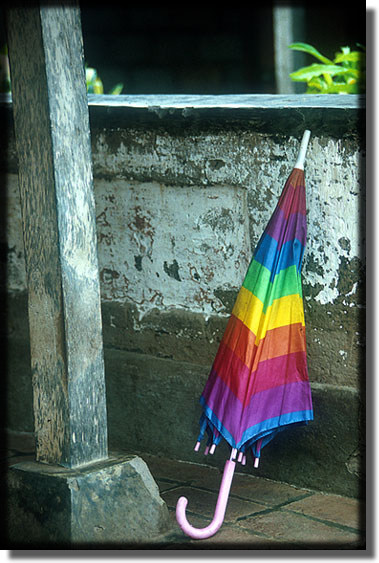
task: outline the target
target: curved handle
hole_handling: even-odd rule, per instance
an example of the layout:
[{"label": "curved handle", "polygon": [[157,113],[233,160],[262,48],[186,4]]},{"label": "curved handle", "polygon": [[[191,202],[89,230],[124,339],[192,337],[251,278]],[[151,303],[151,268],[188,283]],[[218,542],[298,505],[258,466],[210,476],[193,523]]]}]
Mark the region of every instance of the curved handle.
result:
[{"label": "curved handle", "polygon": [[185,513],[188,502],[187,498],[183,497],[180,497],[177,503],[176,510],[176,518],[179,525],[185,534],[195,539],[203,539],[213,536],[219,529],[223,522],[227,504],[235,467],[235,461],[227,460],[225,464],[224,470],[219,493],[213,520],[207,527],[201,529],[193,527],[188,521]]}]

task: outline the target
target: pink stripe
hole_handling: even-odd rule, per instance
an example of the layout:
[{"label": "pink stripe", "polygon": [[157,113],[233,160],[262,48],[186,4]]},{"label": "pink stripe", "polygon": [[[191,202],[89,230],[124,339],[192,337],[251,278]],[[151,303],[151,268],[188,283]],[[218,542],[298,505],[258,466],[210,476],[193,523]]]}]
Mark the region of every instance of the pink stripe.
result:
[{"label": "pink stripe", "polygon": [[294,186],[290,184],[284,190],[280,199],[279,198],[278,206],[283,212],[286,218],[292,213],[300,213],[306,215],[305,187],[301,185]]},{"label": "pink stripe", "polygon": [[304,351],[296,352],[280,356],[259,362],[256,370],[251,372],[249,367],[245,365],[238,356],[221,341],[219,349],[212,368],[245,407],[249,403],[253,395],[262,391],[288,383],[299,381],[307,381],[308,377],[306,355]]}]

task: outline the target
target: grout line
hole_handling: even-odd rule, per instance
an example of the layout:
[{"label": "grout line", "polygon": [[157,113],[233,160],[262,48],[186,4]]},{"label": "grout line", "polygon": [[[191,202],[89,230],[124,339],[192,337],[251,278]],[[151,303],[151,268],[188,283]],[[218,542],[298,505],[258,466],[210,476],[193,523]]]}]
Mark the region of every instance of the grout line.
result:
[{"label": "grout line", "polygon": [[229,496],[234,499],[252,503],[257,504],[264,507],[271,508],[272,508],[272,504],[265,501],[252,499],[235,494],[232,494],[232,492]]},{"label": "grout line", "polygon": [[289,504],[303,500],[312,496],[316,493],[312,492],[309,492],[307,493],[303,493],[303,494],[296,497],[294,497],[276,505],[274,506],[277,508],[281,508],[288,505]]},{"label": "grout line", "polygon": [[155,476],[152,474],[155,481],[159,481],[164,482],[170,484],[175,484],[179,486],[190,486],[191,481],[179,481],[177,480],[164,477],[161,477]]},{"label": "grout line", "polygon": [[161,489],[158,484],[159,489],[159,493],[161,496],[165,494],[166,493],[174,491],[182,487],[180,486],[182,485],[177,485],[173,484],[172,486],[164,489]]},{"label": "grout line", "polygon": [[276,505],[269,507],[265,510],[261,511],[257,511],[252,513],[251,514],[239,517],[236,521],[238,522],[244,520],[245,520],[253,516],[260,515],[268,514],[275,511],[279,510],[284,506],[292,502],[295,502],[303,499],[313,495],[313,493],[309,493],[311,494],[305,494],[288,501],[285,501]]},{"label": "grout line", "polygon": [[238,517],[236,520],[237,523],[248,519],[255,516],[268,514],[272,512],[274,512],[278,509],[276,507],[272,507],[270,508],[265,509],[267,510],[260,511],[256,511],[252,513],[242,516]]}]

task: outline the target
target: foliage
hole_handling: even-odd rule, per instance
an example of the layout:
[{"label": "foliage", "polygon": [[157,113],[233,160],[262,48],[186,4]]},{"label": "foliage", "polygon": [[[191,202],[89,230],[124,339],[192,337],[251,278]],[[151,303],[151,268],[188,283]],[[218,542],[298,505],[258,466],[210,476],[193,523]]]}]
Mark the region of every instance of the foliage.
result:
[{"label": "foliage", "polygon": [[0,50],[0,92],[8,93],[11,91],[10,82],[10,72],[9,67],[8,52],[7,47],[5,44]]},{"label": "foliage", "polygon": [[351,51],[350,47],[341,47],[339,52],[335,53],[335,58],[331,60],[323,55],[314,47],[306,43],[296,42],[288,46],[291,49],[304,52],[310,54],[320,61],[320,63],[316,63],[299,69],[288,76],[294,81],[307,83],[307,88],[306,93],[319,94],[359,94],[365,92],[366,70],[366,56],[365,49],[362,45],[357,45],[361,50]]},{"label": "foliage", "polygon": [[[101,79],[98,75],[96,69],[89,67],[88,68],[86,64],[86,84],[88,93],[99,94],[103,94],[104,92],[103,84]],[[111,95],[116,95],[121,94],[123,87],[123,83],[118,83],[113,87],[109,93]]]},{"label": "foliage", "polygon": [[[7,45],[4,45],[0,50],[0,93],[11,93],[11,85],[9,65]],[[103,83],[97,73],[96,69],[89,67],[85,66],[86,76],[86,85],[88,93],[100,94],[104,93]],[[123,83],[117,83],[108,94],[114,95],[121,94],[123,87]]]}]

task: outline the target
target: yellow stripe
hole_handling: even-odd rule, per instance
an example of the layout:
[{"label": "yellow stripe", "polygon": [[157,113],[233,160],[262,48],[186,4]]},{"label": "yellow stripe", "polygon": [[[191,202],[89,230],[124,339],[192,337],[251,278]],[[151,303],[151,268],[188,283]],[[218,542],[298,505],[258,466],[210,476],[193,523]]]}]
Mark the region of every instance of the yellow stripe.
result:
[{"label": "yellow stripe", "polygon": [[255,344],[258,344],[261,339],[265,337],[267,331],[283,326],[301,322],[303,326],[305,325],[304,318],[303,302],[301,296],[297,294],[290,295],[274,300],[271,306],[267,308],[266,313],[263,313],[263,303],[246,288],[242,287],[237,297],[232,313],[244,323],[256,336]]}]

